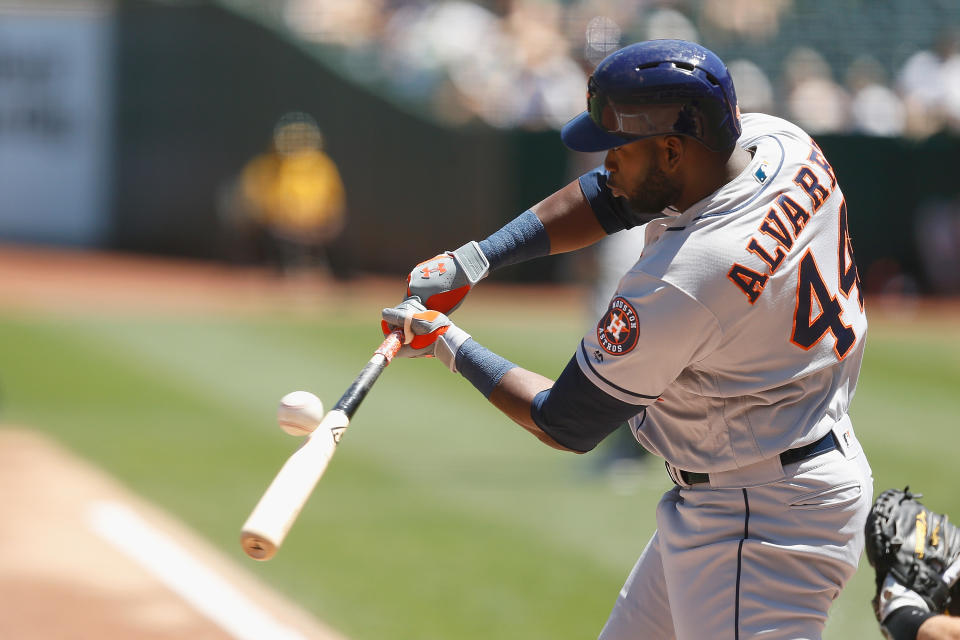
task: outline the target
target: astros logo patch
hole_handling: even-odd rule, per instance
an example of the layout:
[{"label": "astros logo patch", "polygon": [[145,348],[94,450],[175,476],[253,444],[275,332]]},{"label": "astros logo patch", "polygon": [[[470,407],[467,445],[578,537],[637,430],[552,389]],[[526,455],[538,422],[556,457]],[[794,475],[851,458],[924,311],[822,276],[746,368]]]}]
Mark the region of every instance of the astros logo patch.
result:
[{"label": "astros logo patch", "polygon": [[637,343],[639,335],[639,329],[636,311],[624,297],[615,297],[611,303],[608,309],[601,319],[597,326],[597,336],[600,346],[608,353],[616,356],[623,355],[631,351]]}]

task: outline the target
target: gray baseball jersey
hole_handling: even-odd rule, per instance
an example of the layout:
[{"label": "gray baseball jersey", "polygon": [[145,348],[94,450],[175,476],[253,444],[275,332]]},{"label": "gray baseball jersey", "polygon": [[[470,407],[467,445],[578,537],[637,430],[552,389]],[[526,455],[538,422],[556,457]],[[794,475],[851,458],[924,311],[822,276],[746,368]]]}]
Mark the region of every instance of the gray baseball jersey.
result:
[{"label": "gray baseball jersey", "polygon": [[845,417],[856,386],[868,326],[847,227],[846,205],[832,168],[811,138],[795,125],[770,115],[744,114],[739,145],[754,152],[751,164],[735,179],[685,212],[648,222],[643,254],[620,281],[616,294],[596,328],[583,338],[576,359],[583,374],[606,394],[639,407],[631,427],[640,444],[680,468],[701,472],[725,471],[744,467],[820,438]]},{"label": "gray baseball jersey", "polygon": [[[832,169],[811,137],[790,123],[771,116],[744,114],[739,145],[754,152],[752,162],[738,177],[686,211],[647,223],[643,253],[622,279],[605,315],[580,344],[576,360],[583,375],[609,396],[639,408],[630,425],[640,444],[666,459],[674,480],[686,478],[677,469],[709,474],[709,481],[667,491],[657,508],[657,530],[627,580],[600,635],[602,640],[768,637],[772,639],[820,638],[831,604],[854,573],[863,547],[862,530],[872,496],[872,475],[847,415],[860,367],[867,325],[847,227],[845,203]],[[776,455],[818,440],[832,430],[837,448],[799,463]]]}]

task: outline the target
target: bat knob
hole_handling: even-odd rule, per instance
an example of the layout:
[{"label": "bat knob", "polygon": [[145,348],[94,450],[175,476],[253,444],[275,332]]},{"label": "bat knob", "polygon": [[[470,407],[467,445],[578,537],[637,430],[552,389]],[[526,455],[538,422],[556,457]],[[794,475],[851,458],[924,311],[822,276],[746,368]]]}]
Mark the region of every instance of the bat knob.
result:
[{"label": "bat knob", "polygon": [[241,544],[245,552],[250,558],[260,561],[266,561],[271,559],[276,552],[276,545],[255,533],[244,531],[241,536]]}]

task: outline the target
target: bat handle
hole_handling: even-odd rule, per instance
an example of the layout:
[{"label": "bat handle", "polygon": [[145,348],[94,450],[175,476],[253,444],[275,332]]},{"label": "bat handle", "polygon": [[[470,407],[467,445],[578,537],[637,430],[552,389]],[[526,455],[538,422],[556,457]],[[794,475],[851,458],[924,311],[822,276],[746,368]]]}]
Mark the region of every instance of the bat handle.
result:
[{"label": "bat handle", "polygon": [[388,364],[398,352],[404,342],[404,333],[402,329],[398,328],[387,335],[379,347],[375,350],[374,355],[379,354],[383,356]]},{"label": "bat handle", "polygon": [[386,336],[369,361],[357,376],[332,409],[339,410],[351,418],[383,370],[392,360],[403,344],[404,335],[402,329],[396,329]]}]

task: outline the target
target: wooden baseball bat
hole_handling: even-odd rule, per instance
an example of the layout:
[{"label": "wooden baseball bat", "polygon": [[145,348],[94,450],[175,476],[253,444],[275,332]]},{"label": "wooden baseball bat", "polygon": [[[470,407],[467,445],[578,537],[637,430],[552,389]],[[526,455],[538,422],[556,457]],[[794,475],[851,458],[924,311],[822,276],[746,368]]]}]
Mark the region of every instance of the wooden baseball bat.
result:
[{"label": "wooden baseball bat", "polygon": [[321,422],[304,443],[284,464],[242,527],[241,544],[247,555],[256,560],[266,561],[273,557],[326,469],[342,436],[355,412],[372,386],[403,344],[403,331],[398,329],[388,335],[333,408],[325,414]]}]

